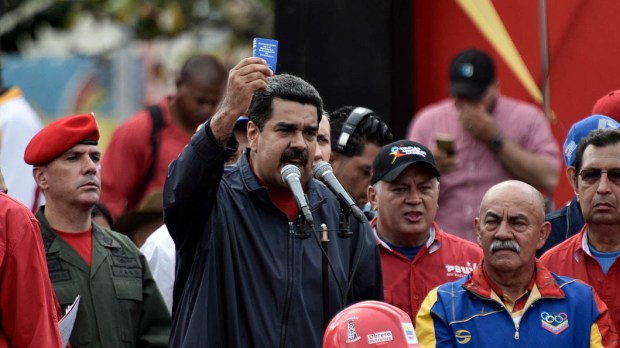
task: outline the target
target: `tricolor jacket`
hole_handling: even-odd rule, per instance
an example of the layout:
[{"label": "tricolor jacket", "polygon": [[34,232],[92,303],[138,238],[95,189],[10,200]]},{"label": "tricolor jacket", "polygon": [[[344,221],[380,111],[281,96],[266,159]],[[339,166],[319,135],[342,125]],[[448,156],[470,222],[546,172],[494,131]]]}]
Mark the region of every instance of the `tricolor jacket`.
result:
[{"label": "tricolor jacket", "polygon": [[497,295],[486,281],[482,273],[482,266],[460,280],[442,285],[430,292],[418,313],[416,331],[421,347],[618,347],[618,337],[605,304],[600,300],[591,287],[571,278],[557,276],[537,263],[535,284],[520,318],[513,318]]}]

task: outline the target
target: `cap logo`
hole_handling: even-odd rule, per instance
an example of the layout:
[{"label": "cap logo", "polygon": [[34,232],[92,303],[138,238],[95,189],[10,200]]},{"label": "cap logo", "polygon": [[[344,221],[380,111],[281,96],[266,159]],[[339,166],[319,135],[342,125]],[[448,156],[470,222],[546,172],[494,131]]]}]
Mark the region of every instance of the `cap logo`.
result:
[{"label": "cap logo", "polygon": [[393,156],[392,163],[391,161],[392,165],[396,160],[398,158],[409,155],[417,155],[422,157],[426,157],[426,152],[420,149],[420,147],[414,146],[395,146],[391,148],[391,153],[390,151],[389,155]]},{"label": "cap logo", "polygon": [[614,123],[613,121],[606,119],[599,119],[598,121],[598,125],[597,129],[618,128]]},{"label": "cap logo", "polygon": [[564,153],[565,151],[565,156],[572,159],[574,151],[577,149],[577,143],[576,145],[575,141],[571,140],[571,141],[565,148]]},{"label": "cap logo", "polygon": [[355,322],[356,316],[355,318],[351,318],[347,320],[347,338],[345,342],[348,343],[354,342],[360,340],[361,338],[357,333],[355,326]]},{"label": "cap logo", "polygon": [[474,66],[470,63],[464,63],[460,65],[459,69],[460,75],[467,78],[471,78],[473,76],[474,72]]}]

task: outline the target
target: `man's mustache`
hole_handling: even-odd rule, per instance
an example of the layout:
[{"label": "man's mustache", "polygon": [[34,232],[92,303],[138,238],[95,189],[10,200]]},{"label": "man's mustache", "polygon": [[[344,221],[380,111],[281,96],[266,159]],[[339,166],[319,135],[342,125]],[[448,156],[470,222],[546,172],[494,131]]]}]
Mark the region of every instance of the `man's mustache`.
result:
[{"label": "man's mustache", "polygon": [[301,165],[306,165],[308,161],[308,153],[305,151],[289,150],[285,150],[281,157],[280,161],[283,163],[290,162],[299,161]]},{"label": "man's mustache", "polygon": [[490,252],[493,253],[500,250],[511,250],[517,253],[521,253],[521,249],[518,243],[514,240],[501,240],[495,239],[490,246]]}]

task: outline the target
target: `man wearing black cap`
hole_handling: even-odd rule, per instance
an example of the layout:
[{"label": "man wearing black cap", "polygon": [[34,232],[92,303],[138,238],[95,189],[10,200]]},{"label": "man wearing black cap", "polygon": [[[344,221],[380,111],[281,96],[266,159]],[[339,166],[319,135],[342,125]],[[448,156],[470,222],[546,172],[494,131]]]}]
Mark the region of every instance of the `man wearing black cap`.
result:
[{"label": "man wearing black cap", "polygon": [[99,131],[93,114],[64,117],[53,122],[36,134],[25,149],[24,161],[34,166],[33,175],[45,197],[46,204],[39,209],[36,216],[41,225],[41,232],[47,260],[49,276],[60,304],[64,309],[71,305],[77,296],[81,298],[74,327],[69,340],[72,347],[167,347],[171,321],[163,300],[155,284],[145,258],[125,235],[100,227],[92,222],[91,213],[100,196],[101,154],[98,147]]},{"label": "man wearing black cap", "polygon": [[[471,49],[462,52],[455,57],[450,68],[450,98],[424,108],[416,114],[410,126],[407,138],[421,143],[433,149],[438,168],[442,175],[442,192],[439,198],[440,208],[437,215],[437,221],[444,228],[465,239],[476,241],[476,235],[473,229],[473,222],[484,193],[493,185],[499,182],[512,179],[523,180],[550,196],[557,185],[561,165],[559,148],[554,138],[547,120],[542,111],[536,106],[501,95],[493,61],[485,52]],[[438,144],[447,144],[453,146],[439,147]]]},{"label": "man wearing black cap", "polygon": [[436,214],[439,191],[439,174],[431,151],[423,145],[410,141],[402,140],[383,146],[373,161],[371,185],[368,189],[368,199],[378,214],[371,223],[377,235],[382,263],[385,301],[400,308],[410,315],[413,321],[427,293],[435,287],[446,282],[457,280],[471,272],[476,268],[482,258],[482,250],[475,244],[444,232],[434,220]]}]

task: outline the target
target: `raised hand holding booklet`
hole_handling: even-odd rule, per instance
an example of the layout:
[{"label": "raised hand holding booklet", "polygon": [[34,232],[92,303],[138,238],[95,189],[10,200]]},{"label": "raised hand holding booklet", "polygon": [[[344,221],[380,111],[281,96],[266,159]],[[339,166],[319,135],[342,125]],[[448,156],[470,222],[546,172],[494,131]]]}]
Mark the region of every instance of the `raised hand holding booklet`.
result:
[{"label": "raised hand holding booklet", "polygon": [[276,72],[277,60],[278,45],[278,41],[276,40],[261,38],[254,38],[253,43],[253,56],[262,58],[266,61],[269,67],[275,75]]}]

